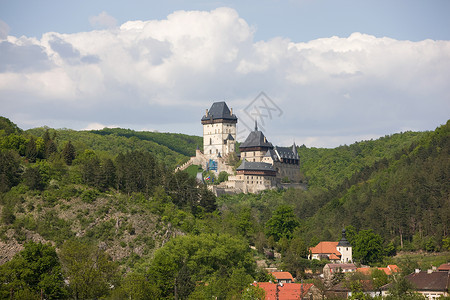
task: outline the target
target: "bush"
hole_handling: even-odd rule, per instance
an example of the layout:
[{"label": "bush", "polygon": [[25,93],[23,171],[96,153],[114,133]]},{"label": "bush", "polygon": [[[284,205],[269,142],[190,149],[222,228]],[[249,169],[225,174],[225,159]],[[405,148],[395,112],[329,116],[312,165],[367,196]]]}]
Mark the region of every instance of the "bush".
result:
[{"label": "bush", "polygon": [[96,197],[100,194],[95,190],[85,190],[81,195],[81,200],[86,203],[92,203],[98,198]]}]

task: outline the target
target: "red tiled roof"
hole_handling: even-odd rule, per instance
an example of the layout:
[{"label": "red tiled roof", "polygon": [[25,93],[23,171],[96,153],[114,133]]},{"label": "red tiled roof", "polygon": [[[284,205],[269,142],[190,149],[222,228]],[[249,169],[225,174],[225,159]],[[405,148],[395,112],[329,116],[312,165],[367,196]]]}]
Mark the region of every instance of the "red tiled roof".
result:
[{"label": "red tiled roof", "polygon": [[290,272],[272,272],[271,274],[276,278],[274,279],[281,280],[289,280],[294,281],[294,279]]},{"label": "red tiled roof", "polygon": [[[299,283],[286,283],[279,285],[275,283],[265,282],[254,283],[255,286],[258,286],[265,290],[266,294],[266,300],[295,300],[299,299],[307,294],[309,290],[313,285],[312,283],[301,284]],[[278,289],[278,299],[277,296],[277,287]]]},{"label": "red tiled roof", "polygon": [[337,251],[337,248],[338,242],[331,242],[325,241],[320,243],[314,247],[310,248],[311,253],[314,254],[334,254],[338,256],[341,256],[341,253]]},{"label": "red tiled roof", "polygon": [[365,267],[361,268],[357,268],[357,270],[356,271],[361,273],[365,275],[370,275],[371,273],[371,268],[369,267]]},{"label": "red tiled roof", "polygon": [[400,272],[400,268],[396,265],[389,265],[387,266],[393,274],[394,273]]},{"label": "red tiled roof", "polygon": [[438,267],[438,271],[450,271],[450,263],[445,263],[447,264],[443,264]]},{"label": "red tiled roof", "polygon": [[[399,269],[397,265],[388,265],[387,267],[383,268],[378,267],[377,269],[383,271],[387,275],[392,275],[392,273],[400,272],[399,271]],[[366,275],[370,275],[372,270],[372,269],[368,267],[363,267],[365,268],[359,268],[355,271],[362,273]]]},{"label": "red tiled roof", "polygon": [[336,255],[334,253],[328,256],[329,260],[339,260],[340,258]]}]

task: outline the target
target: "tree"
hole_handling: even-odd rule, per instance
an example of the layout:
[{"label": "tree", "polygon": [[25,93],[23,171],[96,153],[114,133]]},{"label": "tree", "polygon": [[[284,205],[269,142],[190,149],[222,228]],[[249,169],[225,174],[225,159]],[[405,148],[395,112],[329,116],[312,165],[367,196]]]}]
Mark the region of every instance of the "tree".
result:
[{"label": "tree", "polygon": [[107,295],[110,290],[110,286],[117,286],[117,265],[113,262],[106,252],[93,245],[82,242],[78,240],[67,240],[63,245],[61,249],[60,256],[64,271],[69,281],[69,287],[73,297],[76,299],[92,299]]},{"label": "tree", "polygon": [[29,162],[33,163],[35,162],[38,155],[37,146],[36,148],[36,143],[33,137],[32,137],[27,144],[26,148],[25,155],[29,161]]},{"label": "tree", "polygon": [[18,156],[16,152],[12,150],[0,151],[0,192],[6,192],[12,187],[18,184],[20,179],[20,161]]},{"label": "tree", "polygon": [[219,183],[227,181],[228,179],[229,174],[225,171],[221,171],[223,172],[220,172],[218,176],[218,181],[217,179],[218,183]]},{"label": "tree", "polygon": [[353,255],[354,259],[359,260],[363,264],[368,264],[377,262],[382,260],[383,256],[383,241],[380,235],[376,234],[371,230],[362,230],[357,234],[353,240]]},{"label": "tree", "polygon": [[70,139],[65,145],[62,151],[62,155],[64,160],[67,165],[71,165],[76,156],[76,152],[75,148],[71,142]]},{"label": "tree", "polygon": [[185,297],[193,292],[195,287],[195,283],[212,284],[215,291],[220,290],[220,281],[231,277],[235,269],[243,268],[245,274],[252,276],[255,272],[255,265],[248,244],[244,241],[238,238],[227,235],[201,234],[197,236],[182,236],[172,239],[161,248],[157,250],[149,270],[148,275],[157,286],[161,294],[161,298]]},{"label": "tree", "polygon": [[45,186],[43,179],[40,172],[40,168],[38,167],[27,167],[23,175],[23,181],[30,189],[35,190],[43,190]]},{"label": "tree", "polygon": [[266,236],[273,236],[276,242],[281,239],[279,238],[285,237],[289,239],[292,238],[292,234],[295,229],[300,225],[293,211],[292,207],[285,205],[280,205],[274,212],[271,218],[267,221],[266,226]]},{"label": "tree", "polygon": [[21,299],[33,297],[35,300],[41,293],[47,299],[64,299],[68,295],[61,272],[61,268],[59,260],[54,247],[48,244],[30,242],[24,245],[24,249],[20,252],[10,261],[0,267],[0,290],[2,299],[8,298],[12,295],[16,299]]}]

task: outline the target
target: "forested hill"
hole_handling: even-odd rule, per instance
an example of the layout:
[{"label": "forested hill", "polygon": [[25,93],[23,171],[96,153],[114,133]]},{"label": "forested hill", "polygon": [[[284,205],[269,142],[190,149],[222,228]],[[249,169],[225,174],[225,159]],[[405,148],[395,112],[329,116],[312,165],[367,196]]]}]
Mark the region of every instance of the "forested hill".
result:
[{"label": "forested hill", "polygon": [[89,149],[100,152],[105,152],[112,156],[129,151],[147,151],[154,155],[160,161],[165,163],[168,167],[173,168],[178,165],[183,163],[191,156],[195,156],[195,150],[197,146],[202,147],[202,138],[196,136],[192,136],[181,134],[135,131],[128,129],[114,129],[106,128],[102,130],[86,131],[78,131],[67,129],[54,129],[43,127],[28,130],[25,132],[37,137],[42,137],[47,130],[57,144],[57,148],[62,148],[66,142],[71,141],[78,153],[82,153],[85,149]]},{"label": "forested hill", "polygon": [[450,227],[450,187],[449,183],[450,173],[450,121],[433,132],[415,133],[411,132],[385,137],[378,140],[358,143],[333,149],[309,149],[302,147],[299,154],[303,159],[302,169],[306,176],[310,178],[310,189],[320,191],[310,204],[300,201],[298,209],[303,210],[305,236],[328,238],[338,235],[339,229],[349,225],[359,229],[372,229],[388,241],[411,250],[424,248],[427,243],[430,249],[437,248],[443,237],[448,236]]},{"label": "forested hill", "polygon": [[195,155],[195,151],[198,146],[202,150],[203,141],[201,137],[182,134],[170,133],[166,133],[143,131],[136,131],[128,129],[110,128],[105,128],[101,130],[94,130],[90,132],[100,135],[106,136],[111,135],[121,136],[129,138],[135,137],[141,140],[151,141],[164,146],[176,152],[184,155],[190,157]]},{"label": "forested hill", "polygon": [[[382,260],[400,250],[450,251],[450,185],[450,122],[430,132],[408,132],[331,149],[299,147],[301,169],[308,183],[308,189],[271,190],[256,194],[223,195],[217,198],[207,188],[185,172],[174,172],[174,166],[187,160],[197,145],[201,146],[201,138],[175,134],[139,132],[123,129],[106,129],[92,132],[61,129],[39,128],[23,131],[8,119],[0,117],[0,298],[20,299],[37,298],[43,293],[46,299],[125,299],[129,298],[172,299],[174,291],[184,299],[239,298],[252,281],[269,281],[267,274],[256,269],[255,259],[291,272],[298,279],[307,279],[306,268],[316,268],[325,262],[307,261],[308,248],[323,240],[338,241],[342,227],[348,228],[348,237],[354,248],[354,261],[363,263],[386,265]],[[50,255],[54,266],[53,272],[33,266],[48,261]],[[274,250],[281,253],[281,258],[274,259]],[[363,250],[370,243],[370,256]],[[85,269],[92,269],[93,273],[83,274]],[[51,244],[27,243],[31,241]]]}]

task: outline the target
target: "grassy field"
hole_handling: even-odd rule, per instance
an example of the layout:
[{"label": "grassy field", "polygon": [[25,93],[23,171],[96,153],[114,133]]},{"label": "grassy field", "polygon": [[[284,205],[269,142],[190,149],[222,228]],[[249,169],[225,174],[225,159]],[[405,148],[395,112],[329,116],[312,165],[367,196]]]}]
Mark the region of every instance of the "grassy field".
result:
[{"label": "grassy field", "polygon": [[418,268],[424,270],[431,269],[433,266],[438,267],[442,264],[450,262],[450,252],[428,253],[430,252],[400,252],[394,257],[389,258],[385,260],[385,264],[397,264],[399,267],[404,266],[410,268]]}]

